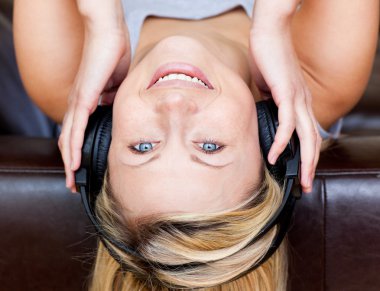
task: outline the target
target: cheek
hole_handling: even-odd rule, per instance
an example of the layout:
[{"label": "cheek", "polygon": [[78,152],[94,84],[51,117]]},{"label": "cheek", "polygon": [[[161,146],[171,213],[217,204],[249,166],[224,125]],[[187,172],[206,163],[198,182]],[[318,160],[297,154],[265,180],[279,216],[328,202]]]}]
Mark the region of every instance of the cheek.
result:
[{"label": "cheek", "polygon": [[144,104],[136,93],[131,93],[126,90],[121,89],[115,99],[113,107],[113,125],[112,129],[113,137],[123,136],[128,133],[135,132],[135,129],[140,128],[144,124],[146,124],[148,118],[150,118],[148,107]]},{"label": "cheek", "polygon": [[254,102],[246,99],[236,100],[230,100],[233,101],[226,104],[226,111],[224,117],[225,120],[228,120],[227,126],[234,132],[236,133],[237,137],[241,138],[244,140],[249,136],[257,136],[257,117],[256,108]]},{"label": "cheek", "polygon": [[244,156],[242,154],[242,164],[245,172],[252,174],[249,181],[251,185],[253,184],[258,185],[261,181],[263,170],[263,161],[259,144],[257,136],[248,139],[244,150],[242,151],[246,153]]},{"label": "cheek", "polygon": [[231,76],[228,82],[223,87],[223,95],[225,96],[229,103],[226,107],[229,107],[231,112],[239,119],[243,122],[246,123],[251,121],[252,117],[256,118],[256,113],[255,100],[253,95],[246,83],[239,77]]},{"label": "cheek", "polygon": [[139,65],[136,68],[130,69],[127,76],[121,84],[117,92],[114,102],[114,106],[122,106],[124,110],[131,107],[126,107],[125,101],[127,103],[136,98],[139,98],[141,91],[147,87],[149,79],[148,73],[146,71],[146,66]]}]

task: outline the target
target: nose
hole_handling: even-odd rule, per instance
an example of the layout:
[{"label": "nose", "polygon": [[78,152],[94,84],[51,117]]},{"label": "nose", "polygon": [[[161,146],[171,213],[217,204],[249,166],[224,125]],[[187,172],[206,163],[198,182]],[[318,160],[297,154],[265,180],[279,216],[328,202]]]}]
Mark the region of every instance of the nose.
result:
[{"label": "nose", "polygon": [[156,105],[156,112],[160,113],[169,114],[179,114],[184,115],[193,114],[197,112],[198,108],[196,103],[190,96],[186,96],[178,92],[171,92],[163,96],[158,98]]}]

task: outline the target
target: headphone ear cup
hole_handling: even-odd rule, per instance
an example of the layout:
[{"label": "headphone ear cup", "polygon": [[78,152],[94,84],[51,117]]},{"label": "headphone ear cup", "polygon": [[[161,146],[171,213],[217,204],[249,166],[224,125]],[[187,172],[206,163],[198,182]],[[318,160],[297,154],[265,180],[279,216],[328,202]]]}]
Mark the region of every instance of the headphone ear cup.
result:
[{"label": "headphone ear cup", "polygon": [[112,106],[98,106],[94,113],[89,118],[85,133],[82,150],[82,156],[80,168],[76,171],[75,176],[77,187],[85,186],[89,201],[92,207],[97,195],[102,187],[105,171],[107,167],[107,161],[108,153],[111,141],[112,125]]},{"label": "headphone ear cup", "polygon": [[112,106],[102,106],[97,108],[99,115],[97,114],[98,121],[96,133],[94,136],[94,145],[93,150],[91,175],[90,187],[95,193],[99,192],[102,186],[106,169],[107,167],[108,154],[112,137]]},{"label": "headphone ear cup", "polygon": [[275,135],[279,124],[278,119],[278,111],[276,105],[272,99],[257,102],[256,104],[258,120],[259,136],[260,145],[266,166],[278,182],[283,182],[284,177],[286,172],[286,164],[280,156],[276,162],[274,166],[269,163],[267,158],[271,147],[274,141]]}]

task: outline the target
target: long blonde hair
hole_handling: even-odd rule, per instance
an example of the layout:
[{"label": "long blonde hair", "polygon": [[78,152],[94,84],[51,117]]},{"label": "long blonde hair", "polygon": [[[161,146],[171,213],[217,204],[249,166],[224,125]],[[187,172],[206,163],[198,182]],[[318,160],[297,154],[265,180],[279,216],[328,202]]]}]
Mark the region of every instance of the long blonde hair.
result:
[{"label": "long blonde hair", "polygon": [[[276,227],[251,245],[247,245],[257,234],[280,206],[283,195],[283,190],[266,169],[260,189],[253,192],[248,199],[232,209],[217,213],[202,214],[161,215],[143,219],[136,225],[124,225],[122,215],[118,212],[117,204],[113,198],[107,175],[102,190],[97,199],[96,206],[96,213],[104,229],[115,239],[138,252],[140,256],[135,256],[123,252],[105,240],[99,242],[97,256],[94,268],[90,290],[95,291],[113,290],[160,291],[180,290],[177,286],[185,286],[186,290],[193,289],[208,291],[240,290],[281,291],[286,291],[288,267],[286,245],[286,239],[272,256],[265,262],[252,271],[236,280],[226,283],[248,269],[265,255],[276,233]],[[192,268],[179,268],[175,270],[162,269],[160,265],[174,265],[194,263],[198,263]],[[122,262],[132,271],[126,271],[121,266],[109,253],[105,247],[104,243],[121,258]]]}]

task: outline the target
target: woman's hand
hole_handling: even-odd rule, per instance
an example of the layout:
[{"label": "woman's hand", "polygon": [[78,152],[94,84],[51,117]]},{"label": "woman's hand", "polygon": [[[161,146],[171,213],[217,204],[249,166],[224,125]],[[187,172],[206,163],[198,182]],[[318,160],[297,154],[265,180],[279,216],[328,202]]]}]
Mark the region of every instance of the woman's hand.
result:
[{"label": "woman's hand", "polygon": [[84,134],[88,121],[89,116],[96,108],[102,94],[102,103],[113,103],[115,88],[117,88],[126,76],[130,62],[129,34],[124,19],[123,12],[120,0],[93,0],[89,1],[83,0],[77,0],[78,9],[84,21],[85,37],[81,62],[68,99],[68,109],[64,117],[62,131],[58,142],[61,152],[65,168],[66,178],[66,186],[75,192],[75,188],[74,171],[79,168],[81,160],[81,151],[83,143]]},{"label": "woman's hand", "polygon": [[292,0],[285,1],[281,0],[256,0],[253,17],[250,39],[250,52],[256,67],[252,68],[252,75],[259,87],[263,91],[270,91],[278,107],[279,125],[274,142],[268,155],[268,161],[273,165],[287,145],[295,128],[299,137],[301,146],[301,183],[303,192],[312,192],[312,180],[313,180],[321,146],[321,140],[312,108],[312,97],[305,80],[292,42],[291,27],[291,19],[300,1]]}]

